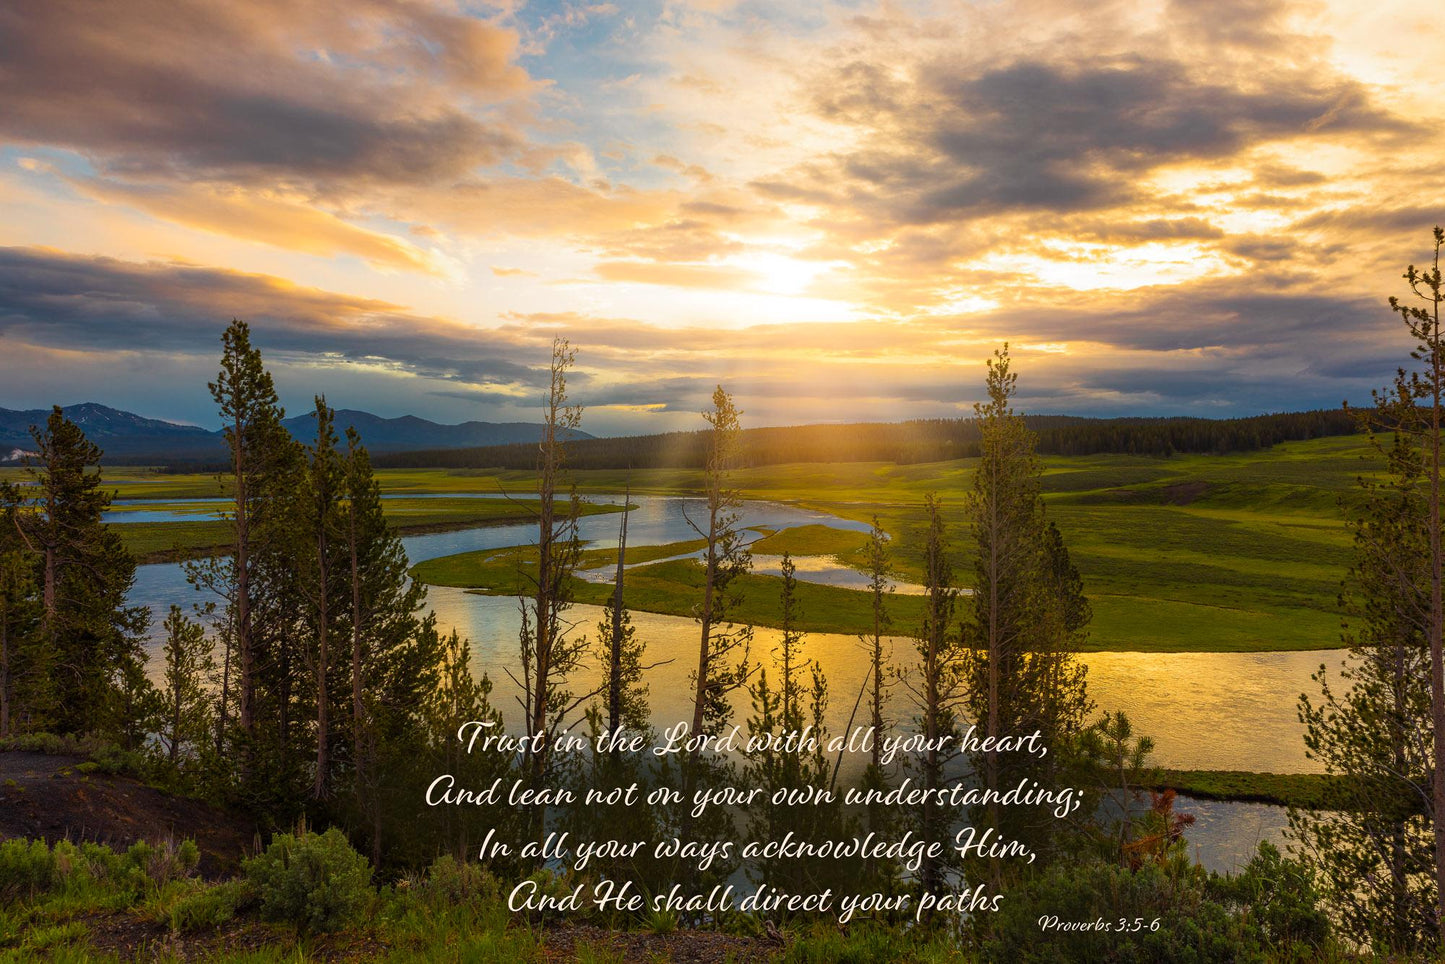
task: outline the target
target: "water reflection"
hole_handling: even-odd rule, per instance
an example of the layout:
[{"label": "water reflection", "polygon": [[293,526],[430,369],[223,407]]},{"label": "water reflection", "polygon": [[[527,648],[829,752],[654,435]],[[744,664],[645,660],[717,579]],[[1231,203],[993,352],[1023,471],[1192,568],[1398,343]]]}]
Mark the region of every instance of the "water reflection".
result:
[{"label": "water reflection", "polygon": [[[1336,672],[1343,659],[1341,650],[1299,652],[1154,654],[1109,652],[1085,654],[1091,696],[1101,710],[1126,710],[1139,732],[1154,737],[1158,765],[1186,769],[1232,769],[1283,772],[1318,772],[1318,764],[1305,758],[1295,704],[1300,693],[1314,688],[1308,676],[1324,661]],[[515,599],[475,595],[456,589],[432,587],[427,596],[443,631],[454,629],[471,640],[477,668],[492,675],[498,706],[512,707],[515,695],[501,667],[515,662],[520,619]],[[632,619],[653,660],[671,660],[649,674],[654,710],[660,719],[683,718],[687,711],[688,676],[696,664],[697,626],[691,619],[638,612]],[[820,662],[831,685],[830,727],[845,725],[868,667],[860,642],[849,635],[811,634],[807,642],[808,654]],[[700,520],[702,500],[636,495],[628,523],[630,546],[655,545],[697,537],[689,520]],[[412,562],[460,552],[525,544],[536,535],[533,525],[517,524],[411,536],[402,540]],[[160,564],[139,567],[130,603],[152,607],[152,655],[160,654],[160,619],[171,603],[187,607],[206,598],[186,584],[181,565]],[[819,523],[863,532],[868,526],[821,513],[772,503],[750,502],[744,506],[744,525],[772,529]],[[619,520],[615,514],[580,519],[581,536],[596,547],[614,548]],[[800,576],[847,585],[857,582],[826,561],[800,560]],[[594,633],[601,609],[578,605],[573,614],[581,632]],[[755,636],[754,656],[766,656],[778,642],[778,632],[759,628]],[[891,641],[896,666],[914,661],[910,639]],[[770,571],[778,557],[759,556],[760,571]],[[907,719],[912,711],[900,704],[893,715]],[[588,497],[592,500],[620,504],[621,497]],[[151,673],[159,675],[159,659],[152,659]]]},{"label": "water reflection", "polygon": [[1283,851],[1288,847],[1284,836],[1288,825],[1286,808],[1271,804],[1247,802],[1202,800],[1181,795],[1176,800],[1176,811],[1195,815],[1195,823],[1185,831],[1185,838],[1192,856],[1207,869],[1219,872],[1237,872],[1254,857],[1260,842],[1268,841]]},{"label": "water reflection", "polygon": [[[1284,653],[1090,653],[1081,657],[1089,668],[1090,695],[1101,710],[1126,710],[1138,731],[1155,739],[1157,765],[1183,769],[1230,769],[1281,772],[1318,772],[1318,764],[1305,758],[1295,704],[1300,692],[1315,690],[1309,676],[1323,661],[1336,673],[1344,653],[1328,650]],[[520,618],[516,599],[477,595],[453,588],[431,587],[427,597],[443,633],[454,629],[471,640],[475,670],[493,680],[492,700],[509,721],[519,719],[520,692],[502,668],[516,664]],[[1281,841],[1286,824],[1284,808],[1261,804],[1181,799],[1180,809],[1197,817],[1187,836],[1196,855],[1211,870],[1234,870],[1248,861],[1260,840]],[[648,661],[663,661],[647,675],[654,718],[662,726],[691,716],[690,675],[696,668],[699,627],[691,619],[638,612],[632,615],[638,636],[648,644]],[[811,633],[804,644],[806,657],[818,660],[831,686],[826,723],[834,733],[846,732],[869,667],[863,646],[855,636]],[[702,500],[636,495],[628,524],[630,546],[657,545],[698,537],[691,521],[702,521]],[[460,552],[525,544],[535,539],[535,526],[522,523],[404,537],[408,557],[414,562]],[[186,583],[179,564],[139,566],[130,603],[152,607],[151,656],[160,656],[160,620],[168,606],[208,601]],[[867,525],[785,505],[750,501],[744,508],[743,525],[771,529],[819,523],[864,532]],[[827,559],[799,559],[799,578],[858,588],[866,587],[866,578]],[[581,536],[597,548],[615,548],[619,518],[615,514],[584,517],[580,522]],[[595,636],[602,609],[579,604],[570,614],[578,632]],[[780,640],[778,631],[758,628],[753,645],[754,659],[767,659]],[[911,639],[890,639],[892,666],[908,666],[915,658]],[[906,725],[916,714],[897,687],[890,714]],[[601,677],[595,665],[575,679],[574,691],[587,692]],[[776,574],[781,557],[758,556],[755,571]],[[168,521],[149,517],[162,509],[121,512],[127,521]],[[744,722],[749,711],[744,694],[735,694],[735,722]],[[199,507],[174,511],[177,519],[197,519]],[[622,498],[588,496],[590,500],[620,504]],[[161,660],[152,658],[149,671],[158,679]],[[594,571],[593,577],[611,579],[611,569]],[[898,592],[918,592],[922,587],[901,585]],[[212,500],[166,500],[180,504]],[[500,498],[483,492],[469,497]]]}]

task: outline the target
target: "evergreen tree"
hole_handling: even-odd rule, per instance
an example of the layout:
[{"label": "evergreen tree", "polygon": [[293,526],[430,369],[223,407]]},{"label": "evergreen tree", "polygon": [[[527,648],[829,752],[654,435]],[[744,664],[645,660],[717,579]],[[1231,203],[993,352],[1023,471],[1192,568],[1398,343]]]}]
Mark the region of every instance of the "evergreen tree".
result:
[{"label": "evergreen tree", "polygon": [[[891,774],[882,762],[883,742],[891,733],[893,722],[888,713],[890,683],[895,675],[891,668],[893,652],[885,634],[891,624],[887,606],[887,596],[893,591],[891,555],[886,534],[875,515],[872,520],[866,552],[872,620],[872,630],[859,636],[868,658],[868,673],[864,688],[867,701],[868,725],[873,735],[869,758],[861,779],[861,790],[875,793],[875,800],[867,805],[863,817],[865,829],[881,839],[890,839],[898,824],[898,809],[876,802],[876,796],[887,791],[891,782]],[[891,893],[899,878],[897,861],[869,857],[863,868],[865,882],[860,889]],[[835,766],[841,767],[841,753]]]},{"label": "evergreen tree", "polygon": [[746,682],[748,671],[748,652],[753,635],[751,626],[735,626],[727,618],[739,599],[733,584],[736,578],[751,568],[751,557],[740,529],[742,497],[731,481],[739,456],[740,416],[729,394],[718,386],[713,395],[713,411],[703,413],[710,426],[710,447],[704,480],[708,516],[706,529],[688,519],[690,526],[705,540],[703,598],[697,617],[701,625],[699,665],[694,678],[695,691],[692,733],[712,733],[731,717],[729,694]]},{"label": "evergreen tree", "polygon": [[345,481],[334,428],[334,413],[319,395],[315,399],[316,437],[308,453],[308,463],[299,515],[298,535],[304,531],[306,546],[296,553],[298,585],[306,598],[315,645],[304,650],[314,684],[316,752],[312,795],[319,800],[331,797],[331,713],[333,698],[329,684],[333,645],[344,592],[343,564],[342,503]]},{"label": "evergreen tree", "polygon": [[208,682],[214,671],[213,644],[206,634],[204,626],[187,618],[179,605],[172,604],[163,625],[166,635],[163,652],[164,678],[164,721],[160,736],[167,764],[174,771],[179,771],[189,756],[194,757],[207,747],[211,737],[212,705]]},{"label": "evergreen tree", "polygon": [[1436,943],[1432,775],[1431,626],[1429,431],[1417,406],[1418,391],[1403,371],[1390,390],[1375,393],[1375,408],[1357,413],[1375,452],[1389,473],[1383,478],[1360,476],[1365,502],[1349,523],[1354,535],[1354,560],[1340,596],[1348,627],[1343,636],[1351,655],[1334,686],[1323,663],[1312,678],[1321,688],[1317,697],[1301,694],[1300,711],[1308,754],[1343,779],[1330,783],[1329,811],[1290,810],[1291,833],[1303,852],[1321,866],[1324,894],[1348,932],[1367,938],[1375,953],[1420,954]]},{"label": "evergreen tree", "polygon": [[[1005,345],[988,363],[988,401],[974,408],[981,428],[981,453],[967,507],[977,552],[970,617],[966,623],[971,716],[981,724],[987,739],[1040,732],[1050,754],[1042,759],[1022,753],[1003,757],[990,748],[973,760],[990,800],[974,816],[974,822],[1010,839],[1024,839],[1038,854],[1048,855],[1058,823],[1050,812],[1000,807],[996,794],[1032,779],[1049,786],[1068,759],[1067,744],[1079,734],[1090,708],[1085,689],[1085,667],[1074,658],[1091,614],[1079,578],[1056,527],[1046,521],[1038,484],[1043,473],[1036,452],[1036,439],[1010,407],[1017,380]],[[991,861],[990,874],[997,885],[1002,864]]]},{"label": "evergreen tree", "polygon": [[[351,806],[365,835],[370,839],[374,864],[381,865],[387,814],[398,817],[396,801],[416,791],[403,777],[411,769],[400,762],[415,757],[415,747],[429,740],[424,708],[446,668],[445,642],[437,634],[434,614],[421,615],[425,600],[425,586],[407,577],[408,561],[400,539],[384,516],[379,486],[373,474],[370,459],[355,430],[348,427],[344,475],[346,497],[343,524],[345,579],[345,627],[350,637],[350,712],[345,741],[353,773]],[[336,639],[342,638],[340,622]]]},{"label": "evergreen tree", "polygon": [[[579,800],[590,791],[622,794],[613,801],[569,809],[567,827],[578,839],[659,840],[661,820],[655,808],[641,805],[649,790],[659,785],[660,769],[651,765],[650,749],[655,743],[644,673],[658,664],[644,665],[645,643],[637,637],[624,599],[630,494],[626,494],[619,524],[618,551],[613,590],[598,624],[597,658],[603,669],[602,700],[588,709],[587,719],[593,747],[589,765],[576,773]],[[589,866],[592,874],[616,881],[631,881],[641,894],[653,894],[666,888],[673,865],[643,852],[633,856],[597,857]],[[619,737],[642,740],[643,752],[624,750]],[[608,740],[608,749],[598,752],[598,740]]]},{"label": "evergreen tree", "polygon": [[111,496],[102,489],[99,463],[102,453],[56,405],[42,430],[32,425],[31,433],[38,453],[30,470],[35,482],[35,497],[22,500],[10,516],[25,548],[36,561],[40,608],[35,670],[50,675],[49,693],[54,699],[44,711],[47,724],[61,732],[78,733],[98,729],[130,742],[139,716],[154,708],[146,696],[145,655],[139,643],[150,615],[145,609],[124,605],[135,575],[135,561],[116,535],[101,522]]},{"label": "evergreen tree", "polygon": [[[526,733],[535,740],[528,745],[525,764],[530,787],[540,789],[556,776],[558,761],[550,751],[556,737],[568,726],[568,717],[591,698],[592,693],[577,696],[567,687],[589,651],[584,637],[571,637],[564,615],[572,604],[571,582],[581,554],[579,533],[580,501],[573,486],[565,512],[557,513],[557,494],[563,483],[566,437],[581,424],[581,407],[568,405],[567,374],[575,362],[575,353],[563,338],[553,342],[548,395],[544,403],[543,435],[538,450],[538,521],[537,568],[530,598],[523,601],[520,645],[522,679],[516,681],[523,690]],[[531,832],[539,840],[545,834],[546,807],[539,803],[530,810]]]},{"label": "evergreen tree", "polygon": [[53,706],[54,696],[47,691],[50,681],[39,636],[40,611],[35,574],[38,568],[34,554],[25,547],[18,525],[18,515],[23,498],[18,487],[0,481],[0,737],[7,737],[24,730],[38,727],[43,721],[43,707]]},{"label": "evergreen tree", "polygon": [[[714,734],[731,718],[730,694],[747,683],[749,673],[748,656],[754,628],[732,623],[728,617],[739,600],[735,579],[751,568],[751,557],[740,526],[742,499],[731,478],[739,463],[740,415],[730,395],[719,385],[712,396],[713,408],[702,415],[709,425],[707,458],[704,474],[704,489],[707,517],[705,526],[687,517],[688,524],[706,543],[703,554],[703,597],[695,613],[700,626],[699,664],[693,675],[694,696],[691,735]],[[698,787],[725,781],[728,769],[725,761],[707,758],[696,748],[682,761],[684,797],[690,798]],[[684,836],[691,833],[695,825],[691,815],[684,815],[681,826]]]},{"label": "evergreen tree", "polygon": [[[946,783],[946,769],[958,756],[956,739],[945,743],[944,737],[958,736],[958,712],[965,700],[961,641],[954,628],[954,615],[958,593],[953,581],[941,504],[931,492],[924,500],[929,522],[924,551],[924,577],[925,597],[923,622],[915,638],[918,655],[917,672],[899,678],[918,707],[918,731],[926,740],[924,751],[912,762],[926,801],[911,813],[911,821],[918,836],[927,841],[945,841],[956,817],[933,797]],[[918,883],[924,892],[939,893],[945,886],[947,874],[956,864],[947,848],[941,856],[925,855],[918,872]]]},{"label": "evergreen tree", "polygon": [[1393,311],[1400,315],[1416,345],[1411,358],[1423,362],[1423,370],[1400,375],[1401,384],[1413,404],[1400,411],[1404,418],[1397,430],[1423,434],[1427,479],[1427,571],[1429,591],[1426,637],[1430,660],[1433,754],[1431,770],[1431,812],[1439,819],[1433,819],[1436,939],[1437,950],[1445,954],[1445,654],[1441,647],[1445,637],[1445,547],[1441,530],[1442,470],[1441,449],[1442,408],[1445,404],[1445,343],[1441,329],[1441,306],[1445,301],[1445,286],[1439,259],[1445,242],[1445,231],[1438,225],[1434,231],[1432,265],[1424,270],[1409,264],[1404,277],[1417,303],[1405,303],[1393,296],[1388,300]]},{"label": "evergreen tree", "polygon": [[209,580],[204,570],[192,570],[198,583],[219,592],[233,610],[232,629],[236,651],[238,725],[248,743],[255,738],[257,657],[256,590],[253,584],[268,535],[267,516],[278,504],[277,496],[285,490],[277,479],[292,441],[281,423],[284,416],[271,376],[265,369],[259,351],[251,345],[249,325],[236,318],[224,333],[221,366],[216,380],[208,385],[223,421],[223,433],[230,449],[233,510],[229,515],[232,531],[230,564],[211,567]]},{"label": "evergreen tree", "polygon": [[[493,684],[484,673],[479,679],[472,674],[470,644],[455,632],[441,641],[436,683],[422,705],[426,738],[423,754],[409,754],[422,765],[412,771],[424,788],[440,775],[452,778],[456,787],[485,789],[498,779],[508,782],[517,777],[510,754],[478,750],[469,754],[465,740],[458,737],[463,723],[488,723],[493,733],[503,731],[502,715],[488,701]],[[503,802],[491,807],[468,807],[464,813],[456,806],[424,807],[422,793],[411,797],[416,816],[411,826],[422,830],[412,846],[422,854],[435,851],[438,842],[460,862],[477,855],[500,876],[521,866],[515,858],[520,842],[530,838],[526,816]],[[513,857],[494,859],[488,854],[475,852],[491,830],[494,840],[511,847]],[[400,822],[396,833],[405,834],[410,827]]]},{"label": "evergreen tree", "polygon": [[613,594],[605,605],[603,617],[598,626],[598,654],[606,675],[605,702],[607,731],[614,734],[624,731],[642,733],[650,731],[650,715],[647,700],[648,688],[642,681],[644,643],[637,639],[624,598],[624,586],[628,520],[632,506],[629,495],[625,495],[619,526],[618,554]]},{"label": "evergreen tree", "polygon": [[[773,651],[776,687],[770,685],[766,666],[760,668],[750,688],[754,713],[747,725],[749,741],[759,741],[759,748],[747,753],[743,776],[747,786],[766,791],[761,804],[749,809],[749,831],[753,840],[780,841],[790,836],[807,842],[839,835],[839,808],[827,803],[793,804],[777,800],[779,793],[830,790],[831,770],[823,750],[827,737],[824,719],[828,698],[827,684],[816,662],[802,655],[803,634],[797,627],[803,613],[797,597],[796,568],[787,552],[782,558],[780,595],[781,635],[779,646]],[[835,877],[839,863],[785,858],[763,860],[753,871],[756,879],[788,892],[826,888],[825,881]]]}]

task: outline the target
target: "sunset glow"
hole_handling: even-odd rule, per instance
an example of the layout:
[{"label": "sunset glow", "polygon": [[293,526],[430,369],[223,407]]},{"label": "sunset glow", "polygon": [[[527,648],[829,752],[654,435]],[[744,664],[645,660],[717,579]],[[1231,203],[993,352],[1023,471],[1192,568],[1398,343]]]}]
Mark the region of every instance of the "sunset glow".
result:
[{"label": "sunset glow", "polygon": [[1229,415],[1338,405],[1387,379],[1401,350],[1386,302],[1444,214],[1439,56],[1445,33],[1424,2],[1065,3],[1060,0],[793,5],[757,2],[616,4],[420,2],[51,2],[0,11],[0,405],[21,408],[94,400],[157,417],[211,423],[204,385],[230,317],[250,320],[291,409],[322,389],[335,406],[448,420],[530,418],[554,334],[565,334],[580,352],[576,391],[594,433],[690,429],[716,382],[730,385],[751,424],[955,415],[976,400],[983,358],[1004,339],[1020,350],[1021,403],[1033,412]]}]

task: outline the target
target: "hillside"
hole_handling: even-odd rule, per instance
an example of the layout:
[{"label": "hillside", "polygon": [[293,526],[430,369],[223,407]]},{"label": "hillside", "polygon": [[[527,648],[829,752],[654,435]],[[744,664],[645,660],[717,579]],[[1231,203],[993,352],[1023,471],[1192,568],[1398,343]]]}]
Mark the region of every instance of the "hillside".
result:
[{"label": "hillside", "polygon": [[[62,407],[65,415],[82,428],[88,438],[101,447],[109,464],[175,464],[222,463],[228,452],[222,432],[145,417],[92,402]],[[379,453],[532,443],[540,436],[541,424],[524,422],[495,423],[476,421],[447,425],[412,416],[385,418],[359,410],[338,410],[335,414],[338,434],[353,426],[370,452]],[[32,425],[43,425],[50,413],[48,409],[15,410],[0,408],[0,464],[19,462],[36,447],[29,430]],[[293,436],[304,441],[314,435],[314,416],[309,413],[287,418],[283,423]],[[567,434],[568,439],[583,440],[594,438],[585,432],[574,431]]]}]

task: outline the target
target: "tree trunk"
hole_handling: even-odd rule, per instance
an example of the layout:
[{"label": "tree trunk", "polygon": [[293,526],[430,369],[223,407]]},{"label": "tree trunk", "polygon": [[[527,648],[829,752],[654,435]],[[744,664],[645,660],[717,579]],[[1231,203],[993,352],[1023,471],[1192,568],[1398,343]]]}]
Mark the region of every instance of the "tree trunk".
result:
[{"label": "tree trunk", "polygon": [[[240,659],[239,702],[238,714],[240,728],[247,738],[254,736],[254,659],[249,571],[250,547],[250,523],[247,487],[247,454],[243,432],[243,423],[238,413],[232,425],[235,439],[233,466],[236,489],[235,499],[236,507],[235,526],[236,608],[235,637]],[[246,753],[250,754],[249,739]]]},{"label": "tree trunk", "polygon": [[8,737],[10,733],[10,717],[11,713],[10,698],[10,659],[9,620],[8,613],[0,614],[0,737]]},{"label": "tree trunk", "polygon": [[[692,735],[700,735],[704,729],[708,679],[710,671],[710,648],[715,586],[718,564],[716,544],[717,536],[717,507],[711,507],[710,512],[709,530],[701,620],[699,660],[696,682]],[[695,749],[691,752],[691,759],[695,762],[700,751]]]},{"label": "tree trunk", "polygon": [[620,758],[620,750],[615,741],[615,734],[622,728],[622,664],[624,636],[623,609],[624,575],[628,517],[630,505],[630,486],[625,495],[619,537],[618,555],[613,602],[612,625],[612,646],[609,662],[610,673],[608,698],[609,716],[609,727],[614,737],[612,752],[614,759]]},{"label": "tree trunk", "polygon": [[[1435,852],[1436,908],[1440,945],[1445,948],[1445,661],[1442,657],[1442,638],[1445,634],[1445,603],[1442,599],[1442,551],[1440,525],[1441,452],[1442,352],[1437,299],[1430,342],[1432,402],[1431,415],[1431,471],[1429,509],[1430,521],[1431,602],[1430,619],[1431,701],[1434,753],[1432,792]],[[1435,265],[1438,271],[1438,246]]]},{"label": "tree trunk", "polygon": [[223,669],[219,711],[217,715],[216,740],[216,750],[219,756],[224,753],[224,736],[228,717],[232,640],[233,633],[229,624],[225,637],[225,650],[223,658]]},{"label": "tree trunk", "polygon": [[325,509],[324,505],[317,535],[318,565],[318,634],[317,693],[317,743],[316,770],[313,794],[318,800],[329,796],[329,698],[328,689],[329,599],[330,593],[328,547],[325,532]]}]

